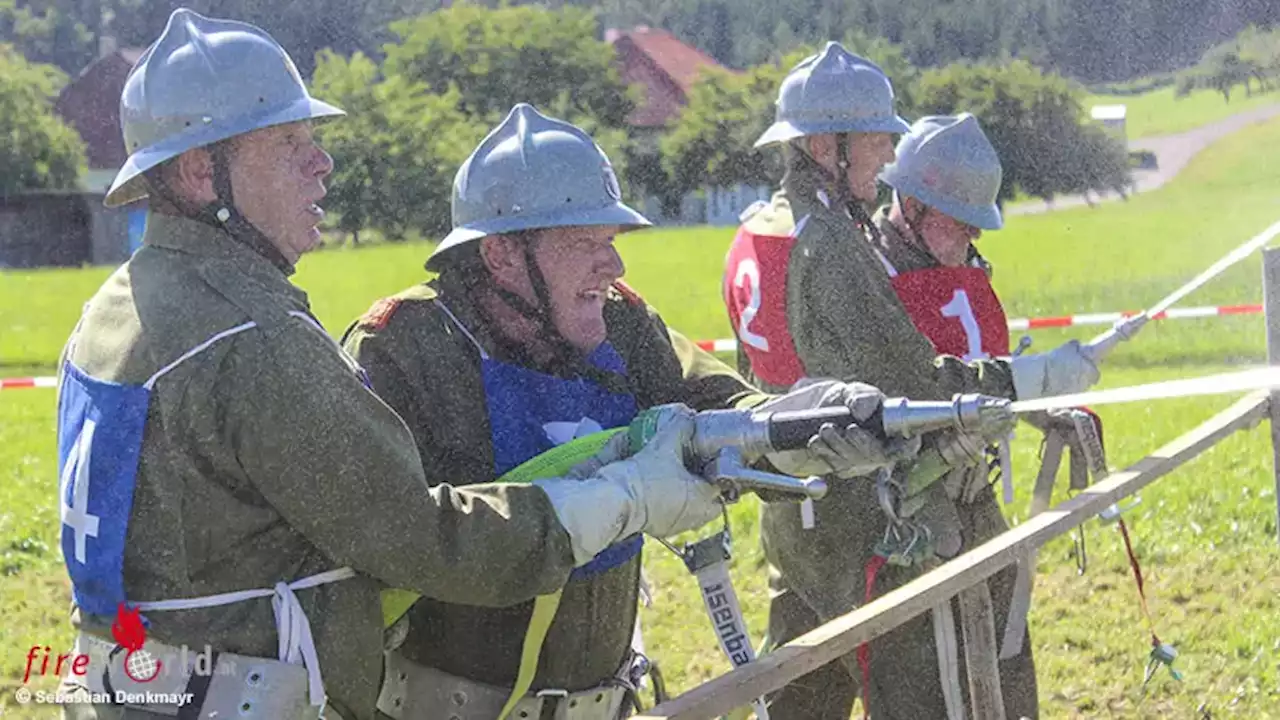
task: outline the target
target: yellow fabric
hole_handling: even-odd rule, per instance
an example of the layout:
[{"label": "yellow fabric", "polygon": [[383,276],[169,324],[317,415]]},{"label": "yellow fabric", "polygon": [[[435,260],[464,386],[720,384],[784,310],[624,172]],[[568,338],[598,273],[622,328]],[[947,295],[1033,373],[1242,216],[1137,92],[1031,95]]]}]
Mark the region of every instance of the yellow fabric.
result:
[{"label": "yellow fabric", "polygon": [[541,649],[556,613],[561,599],[562,590],[549,594],[540,596],[535,599],[533,612],[525,635],[517,678],[511,693],[497,720],[505,720],[518,702],[529,690],[536,674]]},{"label": "yellow fabric", "polygon": [[[610,437],[627,428],[617,428],[578,438],[538,455],[504,474],[498,481],[508,483],[528,483],[540,478],[559,476],[596,454]],[[562,591],[558,591],[535,598],[533,611],[524,639],[520,665],[512,692],[498,719],[504,720],[530,688],[535,677],[541,650],[560,603]],[[420,595],[412,591],[392,588],[381,591],[381,600],[385,628],[388,628],[408,611]]]},{"label": "yellow fabric", "polygon": [[[575,439],[541,454],[510,470],[497,481],[509,483],[529,483],[536,479],[561,475],[598,452],[612,435],[626,428],[617,428]],[[418,594],[409,590],[391,588],[381,591],[381,602],[385,628],[389,628],[394,622],[404,615],[418,598]]]}]

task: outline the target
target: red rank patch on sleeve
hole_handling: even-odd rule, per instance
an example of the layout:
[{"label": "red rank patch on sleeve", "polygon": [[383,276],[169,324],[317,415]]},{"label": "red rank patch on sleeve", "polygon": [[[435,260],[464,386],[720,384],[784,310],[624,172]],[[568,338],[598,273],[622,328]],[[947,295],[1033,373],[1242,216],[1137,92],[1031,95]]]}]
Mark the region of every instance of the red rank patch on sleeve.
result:
[{"label": "red rank patch on sleeve", "polygon": [[384,329],[398,308],[401,301],[396,298],[383,298],[376,302],[361,318],[359,325],[376,330]]},{"label": "red rank patch on sleeve", "polygon": [[618,280],[613,283],[613,287],[632,305],[641,306],[645,304],[645,302],[638,292],[621,280]]}]

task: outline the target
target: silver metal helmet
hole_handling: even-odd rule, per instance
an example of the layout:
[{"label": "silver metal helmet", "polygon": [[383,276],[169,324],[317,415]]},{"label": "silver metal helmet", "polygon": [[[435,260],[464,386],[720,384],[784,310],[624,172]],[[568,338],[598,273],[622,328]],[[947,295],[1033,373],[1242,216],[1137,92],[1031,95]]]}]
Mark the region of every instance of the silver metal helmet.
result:
[{"label": "silver metal helmet", "polygon": [[452,247],[490,235],[542,228],[615,224],[625,231],[648,227],[653,223],[623,202],[618,181],[608,157],[587,133],[567,122],[545,116],[523,102],[514,106],[505,119],[490,132],[461,166],[454,179],[452,199],[452,230],[437,247],[430,260]]},{"label": "silver metal helmet", "polygon": [[144,52],[128,76],[121,98],[120,113],[125,145],[129,156],[104,199],[107,206],[119,206],[148,196],[142,173],[184,152],[262,128],[304,120],[346,114],[340,109],[311,97],[289,55],[269,34],[248,23],[207,18],[187,9],[174,10],[160,38]]},{"label": "silver metal helmet", "polygon": [[755,148],[810,135],[864,132],[901,133],[907,131],[909,125],[895,113],[893,87],[885,73],[872,62],[849,52],[837,42],[828,42],[822,51],[805,59],[795,66],[782,82],[776,102],[775,123],[755,142]]},{"label": "silver metal helmet", "polygon": [[973,115],[963,113],[955,116],[928,116],[917,121],[901,139],[896,150],[896,161],[883,168],[880,179],[902,196],[911,197],[959,221],[981,229],[996,230],[1004,226],[997,201],[1002,180],[1002,166],[998,155]]}]

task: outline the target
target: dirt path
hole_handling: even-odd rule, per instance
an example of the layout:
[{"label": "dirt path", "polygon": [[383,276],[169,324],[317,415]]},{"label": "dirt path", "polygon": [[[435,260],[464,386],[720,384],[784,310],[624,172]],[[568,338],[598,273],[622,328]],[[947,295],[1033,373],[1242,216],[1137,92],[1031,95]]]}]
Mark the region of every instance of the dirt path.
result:
[{"label": "dirt path", "polygon": [[[1149,151],[1155,154],[1158,168],[1149,170],[1133,170],[1133,178],[1137,192],[1147,192],[1160,187],[1176,176],[1196,154],[1218,140],[1253,124],[1280,116],[1280,103],[1250,110],[1182,133],[1133,140],[1128,143],[1130,151]],[[1034,214],[1087,205],[1084,195],[1060,196],[1051,203],[1030,201],[1008,206],[1005,210],[1006,215]],[[1093,195],[1093,203],[1117,201],[1121,198],[1118,194]]]}]

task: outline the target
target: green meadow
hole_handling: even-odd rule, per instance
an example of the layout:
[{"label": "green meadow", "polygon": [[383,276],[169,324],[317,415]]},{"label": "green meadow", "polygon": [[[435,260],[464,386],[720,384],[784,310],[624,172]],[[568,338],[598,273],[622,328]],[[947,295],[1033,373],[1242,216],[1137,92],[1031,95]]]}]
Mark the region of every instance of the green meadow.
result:
[{"label": "green meadow", "polygon": [[1174,87],[1170,86],[1133,96],[1090,94],[1083,100],[1086,111],[1094,105],[1123,104],[1127,106],[1126,126],[1129,140],[1184,132],[1257,107],[1280,103],[1280,92],[1256,92],[1248,97],[1241,88],[1233,89],[1230,102],[1224,101],[1221,94],[1212,90],[1198,90],[1183,98],[1176,97]]},{"label": "green meadow", "polygon": [[[1041,550],[1030,624],[1044,718],[1280,718],[1280,558],[1276,538],[1276,502],[1269,436],[1265,425],[1236,435],[1143,492],[1141,504],[1127,514],[1143,566],[1157,633],[1178,648],[1181,682],[1162,672],[1142,687],[1149,635],[1115,527],[1087,522],[1088,567],[1079,575],[1068,536],[1050,542]],[[1103,206],[1009,219],[1006,229],[983,237],[978,245],[995,266],[994,282],[1011,317],[1111,311],[1149,306],[1280,217],[1280,165],[1266,148],[1280,147],[1280,120],[1233,135],[1201,154],[1177,179],[1159,191]],[[53,391],[37,389],[0,392],[0,715],[22,719],[53,716],[49,709],[19,708],[13,702],[30,645],[69,646],[68,591],[59,553]],[[679,331],[698,339],[731,337],[719,295],[720,274],[732,227],[647,230],[619,239],[629,281]],[[1215,373],[1264,362],[1264,323],[1260,316],[1155,322],[1106,361],[1101,387],[1112,387]],[[0,377],[54,373],[58,352],[82,305],[111,270],[105,268],[0,273]],[[646,645],[676,692],[728,671],[702,610],[694,580],[659,543],[649,543],[646,564],[655,604],[642,612]],[[327,328],[335,335],[380,297],[423,279],[426,243],[323,250],[304,259],[297,277]],[[1122,468],[1224,408],[1236,398],[1222,396],[1101,407],[1111,467]],[[767,602],[754,499],[733,506],[734,574],[754,640],[764,634]],[[1255,255],[1187,298],[1186,305],[1261,302],[1260,259]],[[1040,439],[1031,428],[1021,428],[1013,450],[1019,497],[1006,511],[1012,523],[1025,519]],[[1102,327],[1034,331],[1031,351],[1047,351],[1068,338],[1090,338]],[[1183,119],[1156,114],[1139,125],[1133,102],[1130,119],[1142,133],[1172,132]],[[1221,104],[1221,99],[1204,93],[1182,102]],[[1237,112],[1244,98],[1222,107]]]}]

